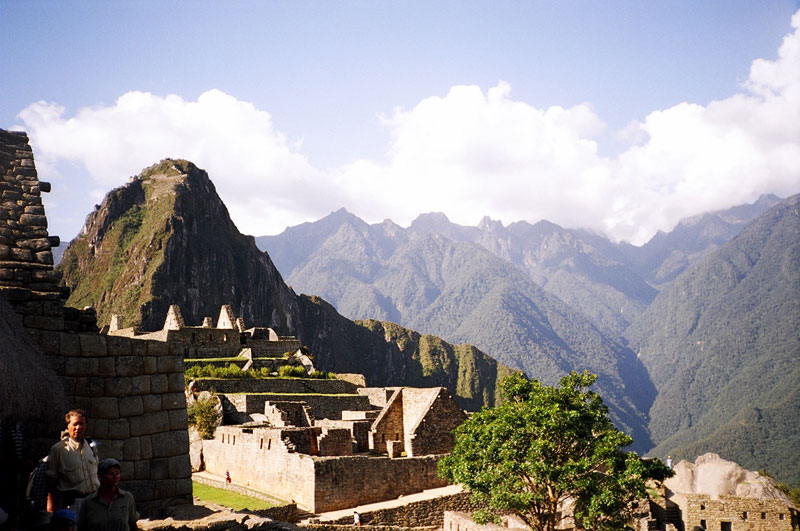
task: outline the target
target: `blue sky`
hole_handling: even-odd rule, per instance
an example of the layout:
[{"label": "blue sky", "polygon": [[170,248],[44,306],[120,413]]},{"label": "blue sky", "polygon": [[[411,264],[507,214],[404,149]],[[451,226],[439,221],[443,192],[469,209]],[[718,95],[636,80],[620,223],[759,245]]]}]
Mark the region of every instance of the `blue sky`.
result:
[{"label": "blue sky", "polygon": [[28,130],[41,178],[54,184],[45,199],[51,232],[67,240],[77,234],[85,216],[106,192],[163,157],[188,158],[207,170],[241,231],[257,235],[278,233],[288,225],[316,219],[342,206],[373,223],[388,218],[405,225],[422,212],[443,211],[455,222],[474,225],[485,215],[504,221],[548,219],[565,226],[593,228],[615,238],[642,243],[658,229],[669,230],[682,217],[755,199],[762,193],[800,193],[800,22],[799,1],[751,2],[301,2],[93,2],[0,0],[0,127]]}]

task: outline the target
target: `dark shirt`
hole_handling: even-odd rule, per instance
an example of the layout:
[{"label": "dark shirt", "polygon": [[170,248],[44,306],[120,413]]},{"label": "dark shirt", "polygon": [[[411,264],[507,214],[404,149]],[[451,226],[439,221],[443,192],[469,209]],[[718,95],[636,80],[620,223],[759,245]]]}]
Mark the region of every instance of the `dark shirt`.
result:
[{"label": "dark shirt", "polygon": [[133,496],[130,492],[119,489],[108,504],[95,493],[88,496],[82,504],[78,518],[78,531],[130,531],[138,528],[136,524],[138,517],[135,507],[135,501]]}]

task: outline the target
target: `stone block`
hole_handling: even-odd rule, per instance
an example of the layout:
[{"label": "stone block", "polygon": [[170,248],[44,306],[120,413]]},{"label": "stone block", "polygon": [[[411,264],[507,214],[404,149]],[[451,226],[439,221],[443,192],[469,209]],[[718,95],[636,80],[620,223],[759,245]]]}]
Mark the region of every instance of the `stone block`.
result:
[{"label": "stone block", "polygon": [[109,420],[105,419],[90,419],[88,423],[88,427],[87,432],[90,432],[92,438],[101,439],[108,439],[108,434]]},{"label": "stone block", "polygon": [[59,337],[60,333],[53,331],[42,331],[38,344],[44,354],[56,356],[59,355],[59,347],[60,341]]},{"label": "stone block", "polygon": [[23,320],[24,327],[47,330],[64,330],[64,321],[63,317],[55,317],[32,315],[26,315]]},{"label": "stone block", "polygon": [[144,509],[144,503],[154,499],[154,490],[155,488],[153,482],[149,480],[127,480],[123,479],[120,486],[124,489],[129,491],[133,494],[137,504],[137,508],[141,513]]},{"label": "stone block", "polygon": [[79,356],[81,352],[80,338],[77,334],[60,333],[60,345],[59,352],[61,356],[74,357]]},{"label": "stone block", "polygon": [[161,480],[169,478],[169,458],[155,458],[150,460],[150,480]]},{"label": "stone block", "polygon": [[106,396],[123,397],[130,395],[132,386],[131,383],[131,378],[125,377],[112,377],[108,378],[105,378],[105,392]]},{"label": "stone block", "polygon": [[142,397],[144,413],[150,413],[156,411],[160,411],[162,407],[161,395],[144,394]]},{"label": "stone block", "polygon": [[168,356],[158,357],[158,372],[163,373],[184,373],[184,368],[183,359],[177,356]]},{"label": "stone block", "polygon": [[186,398],[183,392],[178,393],[170,393],[162,395],[162,409],[167,410],[186,409]]},{"label": "stone block", "polygon": [[61,301],[44,301],[42,305],[43,307],[42,312],[43,310],[44,315],[53,316],[59,316],[63,315],[63,305]]},{"label": "stone block", "polygon": [[[124,441],[123,452],[123,459],[127,461],[131,461],[138,462],[141,458],[141,452],[140,439],[135,437],[128,439]],[[141,479],[134,473],[133,477],[137,477],[137,479]]]},{"label": "stone block", "polygon": [[142,358],[143,366],[143,374],[153,374],[158,372],[158,358],[151,356],[147,356]]},{"label": "stone block", "polygon": [[[85,397],[103,397],[105,394],[105,383],[103,378],[94,376],[88,377],[82,376],[74,378],[74,385],[73,389],[75,395]],[[69,358],[65,361],[68,363],[75,358]]]},{"label": "stone block", "polygon": [[172,457],[178,455],[184,455],[188,456],[189,442],[188,431],[183,430],[171,432],[169,431],[153,434],[151,438],[153,446],[153,453],[155,457]]},{"label": "stone block", "polygon": [[47,218],[45,215],[35,214],[22,214],[19,220],[21,224],[29,226],[36,226],[47,227]]},{"label": "stone block", "polygon": [[54,263],[52,252],[48,250],[49,251],[42,251],[35,253],[34,257],[34,261],[37,263],[44,264],[53,265]]},{"label": "stone block", "polygon": [[147,356],[147,345],[148,341],[140,340],[131,340],[130,343],[131,351],[131,355],[136,356],[142,357]]},{"label": "stone block", "polygon": [[120,460],[120,466],[121,478],[128,478],[133,479],[135,475],[134,463],[130,461],[126,460]]},{"label": "stone block", "polygon": [[120,376],[138,376],[143,374],[142,357],[126,356],[117,357],[116,373]]},{"label": "stone block", "polygon": [[97,375],[105,377],[114,377],[116,374],[116,360],[112,357],[105,357],[101,358],[95,358],[98,362],[98,370]]},{"label": "stone block", "polygon": [[[60,379],[61,380],[64,392],[68,395],[74,395],[75,384],[76,378],[72,377],[61,376]],[[53,367],[55,372],[59,375],[63,374],[63,372],[56,369],[54,365],[63,360],[55,357],[48,357],[49,360],[52,359],[55,361],[49,362],[52,368]]]},{"label": "stone block", "polygon": [[109,354],[118,357],[131,356],[131,344],[132,340],[128,338],[116,336],[107,336],[106,340]]},{"label": "stone block", "polygon": [[179,393],[183,394],[185,389],[185,377],[183,372],[178,372],[176,373],[168,374],[167,378],[168,380],[168,392],[173,393]]},{"label": "stone block", "polygon": [[109,419],[115,419],[119,418],[118,399],[113,397],[93,397],[91,401],[91,410],[89,414],[90,418]]},{"label": "stone block", "polygon": [[124,441],[120,440],[106,439],[98,442],[99,448],[98,452],[100,459],[113,458],[121,462],[123,453]]},{"label": "stone block", "polygon": [[166,343],[160,341],[150,340],[146,342],[147,344],[147,352],[149,356],[154,356],[159,357],[168,355],[168,347]]},{"label": "stone block", "polygon": [[80,354],[85,357],[103,357],[108,355],[106,337],[98,334],[79,334],[80,342]]},{"label": "stone block", "polygon": [[128,419],[123,418],[121,419],[117,419],[109,420],[108,427],[108,432],[107,439],[122,440],[130,438],[130,427]]},{"label": "stone block", "polygon": [[152,441],[150,435],[146,436],[139,437],[140,444],[141,458],[147,460],[152,459],[153,455],[152,450]]},{"label": "stone block", "polygon": [[190,476],[187,478],[176,479],[176,496],[191,496],[193,492],[193,487],[191,478]]},{"label": "stone block", "polygon": [[134,479],[150,479],[150,460],[141,460],[135,462],[134,467]]},{"label": "stone block", "polygon": [[98,374],[98,363],[97,359],[85,358],[70,358],[66,360],[65,367],[65,374],[68,376],[76,376],[80,377],[87,376],[93,376]]},{"label": "stone block", "polygon": [[[45,250],[49,250],[50,247],[48,238],[37,238],[33,239],[21,240],[17,242],[18,246],[21,248],[29,249],[36,252]],[[26,207],[25,209],[26,211],[31,208],[38,208],[43,210],[42,207],[32,206],[34,207]]]},{"label": "stone block", "polygon": [[153,374],[150,378],[151,393],[156,394],[163,394],[168,392],[168,380],[166,375],[162,374]]},{"label": "stone block", "polygon": [[119,409],[121,417],[129,417],[142,415],[144,413],[142,397],[140,396],[122,396],[119,401]]},{"label": "stone block", "polygon": [[154,497],[161,499],[167,498],[171,498],[175,496],[176,488],[176,481],[171,479],[164,479],[166,480],[158,481],[154,486]]},{"label": "stone block", "polygon": [[30,250],[11,247],[10,250],[10,259],[23,262],[33,262],[33,254]]},{"label": "stone block", "polygon": [[7,245],[0,245],[0,260],[4,260],[8,258],[11,254],[10,247]]},{"label": "stone block", "polygon": [[[131,395],[146,395],[150,394],[150,376],[146,375],[141,376],[135,376],[131,378]],[[160,406],[155,409],[160,409]]]},{"label": "stone block", "polygon": [[188,430],[188,417],[187,412],[185,408],[179,409],[173,409],[168,412],[169,416],[169,425],[171,431],[180,430]]},{"label": "stone block", "polygon": [[168,412],[164,411],[158,411],[135,417],[130,417],[131,427],[131,432],[132,436],[150,435],[167,431],[169,428],[169,419]]},{"label": "stone block", "polygon": [[191,476],[191,468],[188,453],[185,453],[176,455],[170,458],[169,464],[170,478],[173,479],[183,479]]}]

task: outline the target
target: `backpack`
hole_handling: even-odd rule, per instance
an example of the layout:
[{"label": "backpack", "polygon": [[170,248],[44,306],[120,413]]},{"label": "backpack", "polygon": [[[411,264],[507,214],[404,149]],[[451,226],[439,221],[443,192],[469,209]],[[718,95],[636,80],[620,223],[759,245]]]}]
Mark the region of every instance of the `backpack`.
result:
[{"label": "backpack", "polygon": [[37,464],[30,474],[27,485],[26,492],[26,496],[32,508],[37,511],[45,510],[47,506],[47,495],[48,495],[46,474],[47,468],[47,456],[37,461]]}]

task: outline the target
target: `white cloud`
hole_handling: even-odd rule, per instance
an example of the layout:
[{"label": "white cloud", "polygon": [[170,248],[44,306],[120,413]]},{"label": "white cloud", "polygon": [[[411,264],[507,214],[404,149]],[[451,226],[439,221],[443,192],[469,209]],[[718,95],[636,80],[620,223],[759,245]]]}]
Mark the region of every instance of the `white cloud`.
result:
[{"label": "white cloud", "polygon": [[687,102],[654,112],[620,132],[633,143],[626,151],[613,158],[598,155],[597,139],[605,126],[590,104],[540,109],[512,97],[510,84],[503,82],[485,92],[476,86],[455,86],[445,95],[426,98],[410,109],[396,109],[382,122],[392,135],[385,162],[363,159],[335,169],[313,168],[302,154],[300,140],[290,141],[274,127],[269,113],[217,90],[207,91],[195,101],[134,91],[123,95],[113,105],[81,109],[74,117],[64,118],[65,109],[53,103],[36,102],[19,113],[34,143],[40,171],[56,171],[61,160],[83,163],[96,183],[111,187],[165,156],[188,158],[207,170],[241,230],[255,234],[276,233],[288,225],[320,217],[342,205],[371,222],[389,218],[403,224],[425,211],[443,211],[454,221],[472,225],[485,215],[508,222],[523,219],[534,221],[544,218],[566,226],[598,228],[613,237],[641,243],[659,229],[670,230],[682,217],[755,199],[762,193],[790,194],[800,192],[800,10],[793,18],[794,32],[784,38],[776,60],[756,59],[740,93],[704,106]]},{"label": "white cloud", "polygon": [[[27,107],[19,114],[31,136],[40,174],[58,176],[56,169],[60,161],[80,162],[85,166],[95,184],[111,187],[121,185],[130,176],[165,157],[188,159],[207,170],[237,223],[243,231],[260,233],[260,226],[282,227],[316,216],[323,202],[326,209],[331,200],[341,202],[335,190],[320,184],[326,181],[273,125],[269,114],[218,90],[211,90],[200,95],[196,101],[187,101],[175,94],[164,97],[142,92],[129,92],[118,98],[114,105],[80,109],[74,117],[64,118],[65,109],[57,104],[38,102]],[[298,199],[298,190],[303,190],[303,200]],[[90,187],[89,183],[74,183]]]}]

